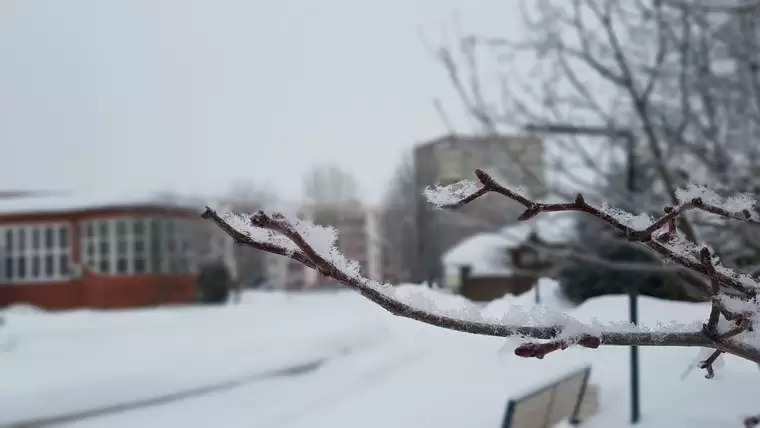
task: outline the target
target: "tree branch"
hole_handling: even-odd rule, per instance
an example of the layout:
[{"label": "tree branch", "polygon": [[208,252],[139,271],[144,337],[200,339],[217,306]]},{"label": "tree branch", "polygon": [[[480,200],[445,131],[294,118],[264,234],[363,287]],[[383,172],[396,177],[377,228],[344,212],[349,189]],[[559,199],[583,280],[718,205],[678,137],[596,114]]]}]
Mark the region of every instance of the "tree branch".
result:
[{"label": "tree branch", "polygon": [[[478,169],[476,175],[482,186],[457,202],[440,204],[441,208],[457,209],[489,193],[497,193],[509,198],[523,205],[527,209],[518,217],[519,221],[527,220],[536,216],[543,212],[564,212],[571,211],[587,213],[598,218],[608,224],[621,233],[630,241],[639,242],[653,249],[662,257],[667,260],[672,260],[689,269],[708,277],[708,271],[701,262],[692,257],[676,252],[662,242],[675,236],[667,232],[653,239],[655,232],[671,223],[679,216],[691,209],[697,209],[751,223],[758,223],[747,210],[743,210],[741,214],[733,213],[723,208],[707,204],[700,198],[695,198],[667,211],[669,212],[643,229],[635,229],[627,225],[607,212],[587,204],[582,195],[578,194],[574,202],[568,203],[537,203],[500,185],[489,175],[485,171]],[[750,289],[739,280],[728,275],[719,273],[716,278],[720,285],[732,288],[741,292],[748,296],[755,296],[757,292],[755,288]]]},{"label": "tree branch", "polygon": [[[393,287],[375,282],[361,276],[358,271],[334,256],[335,248],[326,253],[317,250],[302,232],[299,225],[293,223],[280,214],[267,214],[260,210],[248,218],[249,227],[267,230],[286,238],[295,245],[295,249],[253,239],[251,233],[237,229],[207,206],[202,218],[211,220],[239,244],[289,257],[349,287],[393,314],[443,328],[475,334],[506,337],[513,336],[550,341],[545,343],[524,343],[514,351],[519,356],[542,358],[548,353],[575,345],[592,348],[602,345],[635,346],[685,346],[706,347],[733,354],[760,363],[760,351],[733,338],[752,327],[749,317],[729,311],[717,301],[718,285],[729,286],[752,296],[756,290],[747,287],[714,266],[709,250],[701,250],[702,261],[697,261],[680,255],[664,246],[661,250],[678,262],[709,277],[713,282],[713,291],[716,295],[708,326],[699,331],[617,331],[611,328],[600,332],[582,331],[566,337],[563,324],[554,324],[533,326],[490,322],[447,315],[416,307],[397,298]],[[672,225],[677,213],[682,213],[688,209],[686,205],[672,210],[648,227],[640,230],[633,229],[612,215],[587,204],[579,193],[574,202],[562,204],[546,204],[534,202],[502,186],[482,170],[475,170],[482,186],[458,201],[444,206],[459,207],[491,192],[502,194],[527,207],[519,219],[526,220],[543,212],[562,211],[579,211],[594,215],[621,231],[631,240],[649,244],[658,242],[652,235],[661,226]],[[736,327],[724,333],[717,332],[717,317],[721,315],[738,322]],[[689,207],[695,208],[712,207],[704,203],[691,201]],[[709,373],[711,363],[703,364]],[[723,212],[716,208],[710,212]]]}]

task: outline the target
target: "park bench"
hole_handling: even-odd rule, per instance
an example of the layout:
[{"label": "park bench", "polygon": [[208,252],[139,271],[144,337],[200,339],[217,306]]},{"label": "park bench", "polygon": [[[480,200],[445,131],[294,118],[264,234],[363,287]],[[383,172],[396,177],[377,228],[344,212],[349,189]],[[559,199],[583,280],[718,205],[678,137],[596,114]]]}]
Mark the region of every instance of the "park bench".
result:
[{"label": "park bench", "polygon": [[565,419],[574,425],[578,425],[596,413],[598,406],[598,386],[589,383],[590,366],[573,372],[532,391],[510,399],[508,403],[502,426],[502,428],[550,428]]}]

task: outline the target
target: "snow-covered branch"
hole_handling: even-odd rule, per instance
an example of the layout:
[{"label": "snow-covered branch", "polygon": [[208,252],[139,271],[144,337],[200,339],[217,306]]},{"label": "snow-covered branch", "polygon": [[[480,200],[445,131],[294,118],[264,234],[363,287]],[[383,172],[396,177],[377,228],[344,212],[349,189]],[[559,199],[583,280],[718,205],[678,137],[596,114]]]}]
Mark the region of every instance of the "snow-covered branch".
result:
[{"label": "snow-covered branch", "polygon": [[619,325],[584,324],[562,313],[527,313],[520,308],[512,308],[500,318],[483,315],[476,306],[465,306],[455,311],[443,310],[423,295],[409,296],[397,294],[394,287],[367,279],[361,275],[357,263],[346,259],[335,246],[337,236],[334,229],[323,227],[278,213],[257,212],[249,216],[231,213],[220,214],[207,207],[202,217],[213,221],[239,244],[292,258],[353,289],[393,314],[444,328],[476,334],[507,337],[514,336],[541,341],[524,343],[514,350],[517,356],[541,358],[548,353],[575,345],[592,348],[602,345],[673,346],[707,347],[717,350],[715,358],[704,360],[700,366],[711,374],[713,361],[721,352],[730,353],[760,364],[760,336],[755,333],[760,311],[756,298],[759,284],[755,278],[741,274],[723,266],[708,247],[686,241],[676,227],[676,219],[687,211],[696,209],[750,223],[760,223],[760,217],[751,210],[752,198],[748,195],[723,201],[706,190],[693,188],[679,193],[681,203],[674,207],[666,207],[662,217],[654,220],[645,215],[634,216],[605,206],[598,208],[588,204],[580,194],[571,203],[549,204],[535,202],[501,185],[481,169],[476,174],[480,182],[461,182],[449,186],[427,188],[426,195],[431,202],[442,208],[458,208],[490,192],[498,193],[523,205],[525,210],[518,220],[527,220],[544,212],[575,211],[590,214],[605,222],[631,240],[649,246],[666,260],[678,264],[707,278],[712,284],[712,309],[705,324],[662,326],[654,330],[639,326]]}]

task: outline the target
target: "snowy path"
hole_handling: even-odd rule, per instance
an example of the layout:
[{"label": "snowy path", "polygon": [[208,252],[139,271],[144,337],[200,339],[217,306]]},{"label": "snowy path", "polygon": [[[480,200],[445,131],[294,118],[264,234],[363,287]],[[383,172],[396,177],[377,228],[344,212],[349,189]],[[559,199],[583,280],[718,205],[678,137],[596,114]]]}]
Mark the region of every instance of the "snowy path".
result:
[{"label": "snowy path", "polygon": [[[241,385],[236,388],[165,404],[56,426],[62,428],[181,426],[187,428],[218,426],[229,428],[308,428],[316,426],[356,426],[369,427],[408,426],[422,414],[430,415],[424,426],[462,427],[477,419],[485,426],[499,426],[512,383],[522,386],[527,378],[531,385],[576,367],[577,362],[558,360],[542,365],[541,373],[535,373],[536,362],[531,360],[517,360],[515,369],[523,368],[520,375],[499,369],[511,357],[498,353],[503,343],[501,339],[467,336],[465,342],[454,340],[463,336],[459,333],[445,331],[398,318],[387,317],[387,333],[370,345],[328,361],[316,370],[293,376],[279,377]],[[439,407],[457,409],[456,417],[436,411]],[[461,390],[456,385],[478,384]],[[385,412],[381,402],[389,406]]]},{"label": "snowy path", "polygon": [[39,427],[72,423],[79,423],[86,420],[153,407],[166,405],[170,403],[221,392],[248,384],[266,381],[273,378],[299,375],[311,372],[318,369],[327,361],[355,351],[351,348],[345,348],[336,354],[296,365],[284,367],[265,373],[257,373],[247,376],[239,376],[230,380],[195,387],[162,395],[155,395],[139,400],[132,398],[124,402],[97,408],[92,408],[88,410],[78,411],[41,418],[14,421],[10,426],[31,427]]},{"label": "snowy path", "polygon": [[[120,313],[105,314],[86,311],[53,315],[43,314],[13,315],[4,334],[17,343],[13,350],[0,353],[0,426],[14,425],[24,421],[64,418],[111,408],[136,406],[154,400],[169,400],[187,394],[199,394],[205,390],[228,387],[242,380],[255,380],[278,371],[330,359],[349,350],[353,351],[383,338],[387,331],[374,312],[365,316],[347,304],[342,314],[320,318],[319,298],[302,302],[289,298],[287,313],[279,305],[246,305],[221,309],[194,308],[135,311],[129,318]],[[290,313],[303,316],[286,316]]]},{"label": "snowy path", "polygon": [[[8,314],[8,327],[0,331],[0,344],[15,342],[16,346],[0,353],[0,424],[88,411],[124,403],[129,407],[52,425],[57,428],[140,427],[311,428],[315,427],[414,428],[499,427],[508,398],[591,362],[592,381],[600,385],[602,413],[587,423],[588,428],[603,428],[626,425],[628,409],[628,349],[605,347],[594,351],[572,348],[540,360],[515,358],[508,350],[500,352],[505,340],[443,330],[389,315],[354,293],[296,296],[256,295],[243,305],[223,308],[185,308],[105,313],[29,314],[17,311]],[[759,411],[754,399],[760,375],[756,366],[734,358],[728,359],[713,381],[704,380],[699,372],[682,381],[681,374],[697,353],[695,349],[641,348],[642,428],[740,426],[740,417]],[[641,298],[642,323],[652,324],[664,315],[678,321],[700,319],[707,311],[706,307]],[[583,321],[595,316],[608,320],[625,319],[627,304],[625,297],[603,297],[572,311]],[[135,406],[142,401],[189,390],[195,394],[175,395],[155,406]]]},{"label": "snowy path", "polygon": [[57,428],[70,427],[86,428],[107,427],[159,426],[206,427],[210,426],[271,428],[288,426],[293,423],[308,422],[312,414],[317,413],[322,409],[337,406],[364,390],[373,388],[376,383],[392,376],[394,372],[415,362],[424,356],[424,349],[401,349],[386,345],[378,344],[331,360],[315,371],[287,377],[272,378],[258,382],[245,384],[233,389],[148,408],[79,421],[68,425],[58,425]]}]

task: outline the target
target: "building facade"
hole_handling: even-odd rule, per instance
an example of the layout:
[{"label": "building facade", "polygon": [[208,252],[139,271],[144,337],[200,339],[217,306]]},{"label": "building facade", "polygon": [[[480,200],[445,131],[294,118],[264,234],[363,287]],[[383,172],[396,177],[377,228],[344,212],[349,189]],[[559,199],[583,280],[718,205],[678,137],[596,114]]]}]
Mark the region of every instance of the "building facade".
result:
[{"label": "building facade", "polygon": [[122,308],[194,301],[195,297],[195,271],[194,230],[200,220],[197,209],[141,199],[113,200],[106,198],[82,198],[66,195],[6,198],[0,202],[0,306],[22,303],[49,309],[94,308]]}]

